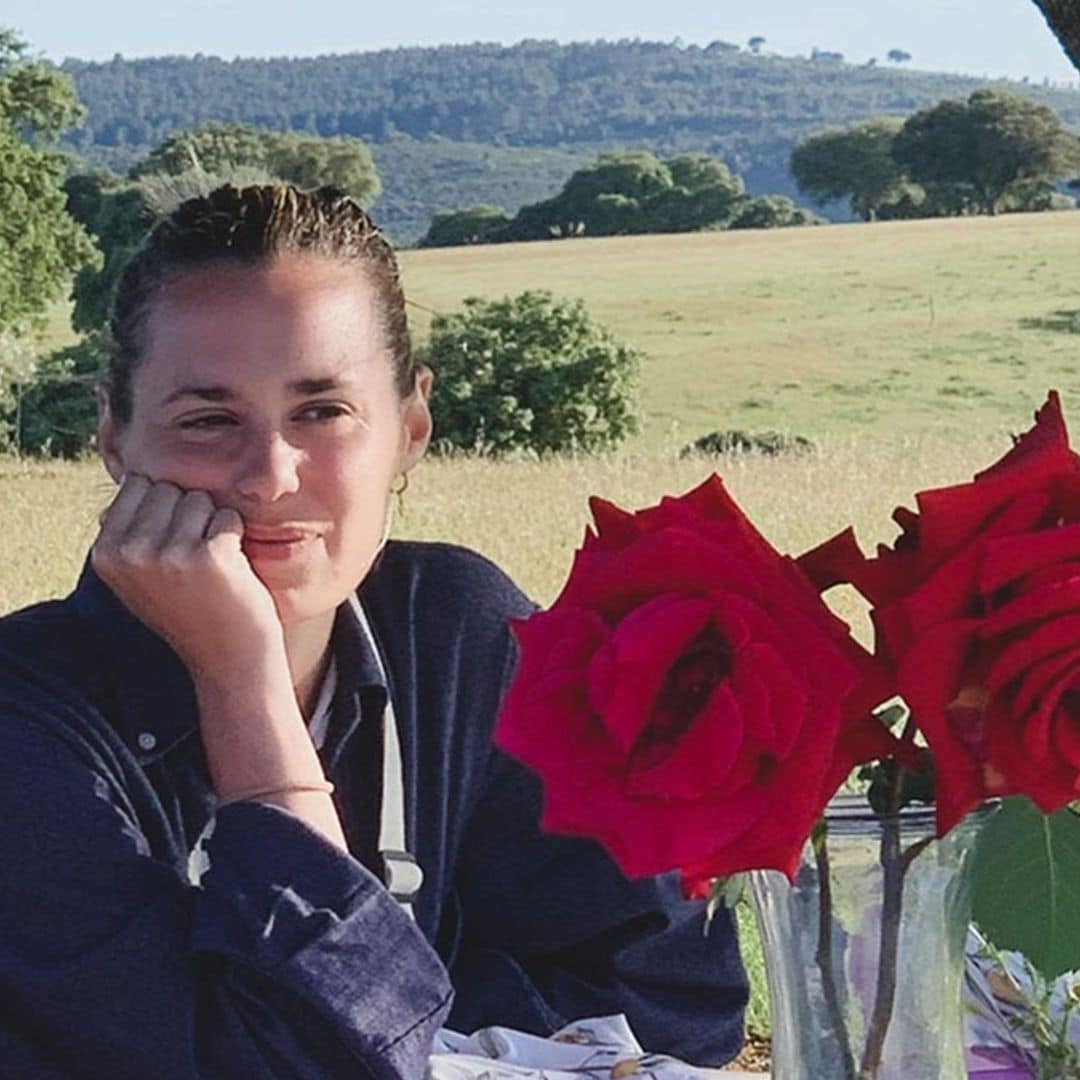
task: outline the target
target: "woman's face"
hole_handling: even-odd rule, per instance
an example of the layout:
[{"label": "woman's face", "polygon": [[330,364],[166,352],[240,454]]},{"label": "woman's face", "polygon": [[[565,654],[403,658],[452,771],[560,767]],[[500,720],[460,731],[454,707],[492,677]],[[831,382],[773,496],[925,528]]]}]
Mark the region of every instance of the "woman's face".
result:
[{"label": "woman's face", "polygon": [[244,550],[256,574],[271,591],[284,625],[316,618],[335,609],[368,572],[382,537],[389,493],[395,478],[421,458],[430,435],[430,372],[422,370],[413,393],[403,402],[396,389],[392,360],[381,333],[375,295],[362,270],[343,261],[289,253],[262,267],[222,266],[182,276],[159,290],[147,315],[144,352],[132,378],[132,420],[119,426],[104,408],[99,441],[107,467],[116,480],[128,472],[210,493],[217,505],[236,508],[245,522]]}]

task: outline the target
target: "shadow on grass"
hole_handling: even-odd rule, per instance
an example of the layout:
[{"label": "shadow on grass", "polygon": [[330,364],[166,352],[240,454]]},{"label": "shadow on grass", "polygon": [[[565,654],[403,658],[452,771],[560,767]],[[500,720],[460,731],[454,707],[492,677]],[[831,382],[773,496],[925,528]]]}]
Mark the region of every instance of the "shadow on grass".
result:
[{"label": "shadow on grass", "polygon": [[1075,334],[1080,334],[1080,309],[1060,309],[1043,316],[1024,318],[1020,320],[1019,324],[1022,329],[1048,331]]}]

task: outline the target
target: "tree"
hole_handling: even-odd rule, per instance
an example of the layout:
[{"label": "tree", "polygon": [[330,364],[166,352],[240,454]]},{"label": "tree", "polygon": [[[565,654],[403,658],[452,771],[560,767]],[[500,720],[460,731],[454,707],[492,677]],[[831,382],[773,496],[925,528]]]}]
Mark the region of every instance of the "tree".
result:
[{"label": "tree", "polygon": [[103,375],[107,360],[107,350],[100,334],[91,334],[75,345],[53,352],[38,362],[31,378],[19,388],[16,400],[0,413],[0,418],[11,432],[10,439],[21,453],[64,458],[78,458],[93,448],[97,425],[97,412],[94,385]]},{"label": "tree", "polygon": [[594,452],[614,448],[637,429],[636,382],[641,359],[633,349],[621,344],[589,317],[581,300],[562,300],[545,291],[531,291],[494,301],[473,297],[465,300],[462,311],[433,319],[429,342],[419,355],[436,373],[432,399],[437,451],[459,450],[497,455],[523,451],[542,454],[572,451]]},{"label": "tree", "polygon": [[601,153],[595,164],[576,171],[556,197],[523,207],[498,238],[509,240],[528,240],[570,235],[606,236],[661,232],[685,232],[723,225],[736,215],[746,200],[743,182],[722,163],[705,155],[682,155],[662,161],[646,150]]},{"label": "tree", "polygon": [[791,172],[801,192],[820,202],[838,198],[848,198],[854,213],[866,220],[875,219],[883,205],[900,200],[906,194],[909,184],[892,154],[893,140],[905,123],[900,118],[880,118],[866,121],[845,129],[833,130],[802,140],[793,151],[790,164]]},{"label": "tree", "polygon": [[908,51],[896,48],[888,50],[887,57],[888,61],[899,65],[911,61],[912,56]]},{"label": "tree", "polygon": [[265,131],[239,124],[212,124],[193,132],[180,132],[168,138],[131,169],[131,177],[136,179],[156,174],[180,175],[194,170],[227,177],[237,166],[254,167],[304,188],[332,185],[345,191],[363,205],[370,207],[382,189],[370,150],[360,139],[343,136],[324,138],[292,132]]},{"label": "tree", "polygon": [[970,184],[981,212],[995,214],[1011,191],[1035,180],[1050,180],[1067,175],[1080,164],[1080,142],[1063,128],[1057,115],[1048,107],[994,90],[977,90],[966,100],[945,100],[908,118],[893,142],[893,155],[900,166],[918,183]]},{"label": "tree", "polygon": [[755,54],[759,54],[761,50],[766,43],[766,38],[762,36],[753,36],[748,40],[747,45],[751,52]]},{"label": "tree", "polygon": [[727,227],[732,230],[777,228],[820,224],[824,221],[815,214],[797,206],[787,196],[773,195],[764,195],[746,202],[740,212]]},{"label": "tree", "polygon": [[477,205],[466,209],[435,215],[428,231],[420,242],[419,247],[436,247],[491,243],[498,241],[511,220],[502,208],[490,205]]},{"label": "tree", "polygon": [[1034,0],[1035,5],[1040,9],[1074,66],[1080,69],[1080,12],[1074,0]]},{"label": "tree", "polygon": [[66,161],[49,147],[60,133],[80,119],[82,114],[70,78],[44,63],[27,59],[25,44],[10,31],[0,30],[0,331],[16,332],[26,323],[40,318],[49,303],[60,297],[73,272],[96,257],[93,246],[84,230],[66,213],[62,183]]},{"label": "tree", "polygon": [[82,267],[76,275],[72,287],[73,306],[72,323],[75,330],[85,333],[105,327],[115,288],[124,265],[140,244],[154,221],[154,215],[140,186],[104,171],[74,174],[64,184],[68,211],[93,237],[103,256],[100,264]]}]

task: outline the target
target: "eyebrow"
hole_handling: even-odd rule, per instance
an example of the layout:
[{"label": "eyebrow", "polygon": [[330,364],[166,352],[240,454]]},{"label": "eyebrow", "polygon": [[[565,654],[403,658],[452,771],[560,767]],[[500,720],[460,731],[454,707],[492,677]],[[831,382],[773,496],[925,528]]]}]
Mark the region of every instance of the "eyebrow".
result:
[{"label": "eyebrow", "polygon": [[[194,397],[204,401],[215,402],[235,401],[239,396],[227,386],[219,385],[186,385],[173,390],[161,403],[167,405],[186,397]],[[311,396],[342,388],[343,383],[333,375],[324,377],[299,379],[288,384],[288,389],[297,396]]]}]

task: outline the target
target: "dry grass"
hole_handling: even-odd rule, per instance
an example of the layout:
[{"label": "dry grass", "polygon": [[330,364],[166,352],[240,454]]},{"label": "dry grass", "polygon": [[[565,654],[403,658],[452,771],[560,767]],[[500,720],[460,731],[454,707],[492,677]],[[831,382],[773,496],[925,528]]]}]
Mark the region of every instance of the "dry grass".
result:
[{"label": "dry grass", "polygon": [[[680,460],[673,451],[536,462],[492,462],[479,459],[427,460],[412,475],[404,512],[395,522],[396,537],[451,540],[475,548],[492,558],[541,603],[549,602],[560,588],[588,519],[587,496],[596,493],[630,509],[691,489],[716,468],[745,509],[780,549],[797,554],[851,522],[867,545],[892,536],[889,514],[918,488],[963,480],[1006,448],[1002,440],[971,440],[962,447],[948,440],[925,437],[887,443],[842,439],[826,440],[816,454],[804,459],[737,458]],[[7,521],[5,558],[0,566],[0,613],[43,597],[61,595],[71,587],[96,529],[96,515],[109,501],[112,485],[97,463],[43,464],[0,462],[0,501]]]}]

